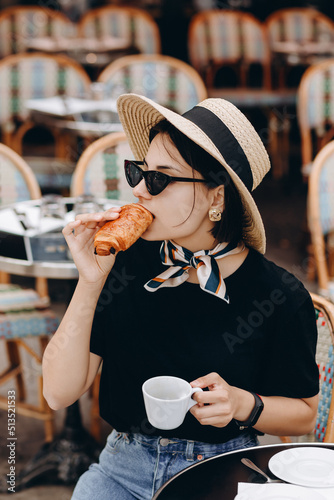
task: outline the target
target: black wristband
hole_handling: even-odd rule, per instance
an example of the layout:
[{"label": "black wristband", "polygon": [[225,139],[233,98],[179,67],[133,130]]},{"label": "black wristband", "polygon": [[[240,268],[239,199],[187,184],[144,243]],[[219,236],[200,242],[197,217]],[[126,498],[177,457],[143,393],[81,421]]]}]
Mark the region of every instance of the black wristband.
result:
[{"label": "black wristband", "polygon": [[264,406],[264,404],[260,396],[257,394],[249,391],[254,397],[255,401],[255,404],[253,409],[249,417],[246,421],[241,421],[234,419],[239,428],[239,430],[243,430],[250,427],[254,426],[258,420],[263,410]]}]

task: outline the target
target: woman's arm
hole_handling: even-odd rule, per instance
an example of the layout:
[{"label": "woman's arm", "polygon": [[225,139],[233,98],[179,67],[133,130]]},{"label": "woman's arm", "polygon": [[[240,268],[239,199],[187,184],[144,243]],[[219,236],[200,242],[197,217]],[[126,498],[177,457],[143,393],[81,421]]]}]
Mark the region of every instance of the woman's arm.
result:
[{"label": "woman's arm", "polygon": [[47,346],[43,358],[43,388],[44,396],[50,407],[56,410],[68,406],[78,399],[91,386],[101,361],[100,357],[90,352],[90,339],[92,323],[95,309],[102,287],[98,286],[90,286],[79,281],[71,301],[58,329]]},{"label": "woman's arm", "polygon": [[100,214],[89,214],[77,216],[76,220],[70,223],[64,228],[63,232],[79,272],[79,279],[71,301],[58,329],[47,346],[43,358],[43,389],[44,395],[50,407],[56,409],[66,407],[78,399],[89,387],[93,381],[101,361],[100,357],[90,352],[90,338],[95,309],[106,279],[115,261],[114,255],[100,257],[94,254],[94,236],[99,228],[107,220],[112,220],[118,217],[119,208],[115,208]]},{"label": "woman's arm", "polygon": [[[239,388],[231,386],[216,373],[211,373],[190,383],[194,387],[209,388],[209,391],[195,393],[193,397],[199,404],[193,407],[190,411],[202,425],[212,425],[218,427],[224,427],[233,419],[241,421],[246,421],[253,410],[255,401],[253,395],[249,392]],[[315,424],[318,402],[318,396],[302,399],[289,398],[276,396],[262,397],[264,404],[264,408],[254,428],[261,432],[273,435],[303,435],[313,430]]]}]

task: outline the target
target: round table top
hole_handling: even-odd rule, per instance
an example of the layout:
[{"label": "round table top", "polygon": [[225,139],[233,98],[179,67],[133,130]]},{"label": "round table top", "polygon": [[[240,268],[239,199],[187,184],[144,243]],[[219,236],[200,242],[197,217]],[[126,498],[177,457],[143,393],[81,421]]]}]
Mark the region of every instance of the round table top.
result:
[{"label": "round table top", "polygon": [[241,458],[246,457],[253,461],[257,466],[269,475],[273,477],[268,467],[268,462],[272,456],[281,451],[298,446],[313,446],[330,448],[334,450],[334,443],[284,443],[280,444],[266,445],[243,449],[227,453],[198,462],[177,474],[163,485],[154,496],[151,500],[234,500],[237,494],[239,482],[262,482],[258,474],[254,472],[241,463]]},{"label": "round table top", "polygon": [[285,54],[289,54],[293,53],[301,55],[334,54],[333,53],[334,50],[332,41],[277,41],[272,43],[272,50],[275,52]]},{"label": "round table top", "polygon": [[[73,261],[68,258],[67,260],[35,260],[32,258],[14,258],[10,256],[10,252],[7,248],[7,254],[0,256],[0,270],[15,275],[30,277],[42,277],[54,279],[78,279],[78,271]],[[27,248],[26,242],[27,238],[31,238],[29,231],[24,230],[11,233],[7,230],[5,226],[1,224],[1,216],[0,219],[0,231],[6,235],[15,236],[16,240],[13,244],[17,245],[18,240]],[[40,206],[41,200],[28,200],[30,201],[20,202],[10,205],[0,207],[0,213],[7,209],[16,209],[18,213],[24,211],[24,208]],[[124,205],[125,201],[100,199],[95,200],[106,208],[109,206],[119,206]],[[61,199],[65,205],[71,206],[76,202],[75,198],[65,197]],[[0,245],[0,255],[2,251],[4,245]],[[63,220],[64,226],[69,220]],[[43,235],[53,234],[51,231]],[[5,223],[10,226],[10,221]],[[3,237],[3,244],[6,238]],[[13,216],[15,216],[15,210],[14,211]]]},{"label": "round table top", "polygon": [[11,274],[29,277],[43,277],[52,279],[78,279],[78,271],[73,261],[38,262],[34,262],[6,257],[0,256],[0,270]]},{"label": "round table top", "polygon": [[83,137],[100,137],[109,133],[122,131],[123,129],[118,116],[116,106],[116,100],[111,98],[103,98],[103,87],[96,83],[92,85],[92,95],[101,96],[94,98],[75,98],[68,96],[56,96],[37,99],[30,99],[26,100],[25,105],[30,114],[31,120],[35,123],[42,124],[52,128],[60,129]]}]

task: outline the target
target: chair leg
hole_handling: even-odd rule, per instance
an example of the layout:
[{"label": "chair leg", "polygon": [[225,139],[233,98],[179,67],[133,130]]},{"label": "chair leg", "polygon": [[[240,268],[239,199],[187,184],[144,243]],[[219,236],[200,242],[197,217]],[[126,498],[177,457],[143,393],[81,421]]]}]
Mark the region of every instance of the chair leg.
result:
[{"label": "chair leg", "polygon": [[92,390],[92,398],[91,415],[90,434],[94,437],[96,441],[100,441],[101,437],[101,418],[99,412],[99,393],[100,377],[100,373],[98,373],[95,378],[93,383]]},{"label": "chair leg", "polygon": [[10,282],[10,275],[4,271],[0,271],[0,283],[3,284],[9,284]]},{"label": "chair leg", "polygon": [[329,278],[333,280],[334,274],[334,231],[331,231],[328,236],[328,243],[327,241],[328,249],[328,270]]},{"label": "chair leg", "polygon": [[[20,354],[18,346],[15,340],[7,340],[6,345],[8,356],[9,361],[12,368],[22,367]],[[22,373],[21,369],[15,376],[17,387],[18,395],[17,399],[20,401],[25,401],[26,395]]]},{"label": "chair leg", "polygon": [[278,141],[278,121],[277,117],[274,112],[270,111],[268,118],[268,138],[270,153],[272,157],[272,174],[275,179],[280,178],[280,163]]},{"label": "chair leg", "polygon": [[[53,440],[55,433],[54,412],[49,406],[43,395],[43,378],[41,374],[38,381],[39,387],[38,386],[39,396],[39,401],[41,409],[45,414],[46,418],[44,423],[45,437],[45,442],[50,442]],[[41,356],[43,356],[44,351],[49,341],[49,337],[41,337],[40,340],[41,352]]]},{"label": "chair leg", "polygon": [[[50,443],[53,439],[55,434],[54,413],[52,409],[49,406],[43,395],[43,378],[41,374],[38,381],[39,401],[41,409],[46,415],[46,419],[44,423],[45,435],[45,441]],[[49,341],[48,337],[41,337],[40,340],[41,352],[41,356],[43,356],[44,351]]]},{"label": "chair leg", "polygon": [[279,66],[278,71],[278,87],[281,89],[286,87],[286,72],[284,67],[283,66]]},{"label": "chair leg", "polygon": [[281,441],[284,443],[291,443],[292,441],[292,439],[288,436],[279,436]]},{"label": "chair leg", "polygon": [[307,247],[308,256],[307,263],[307,280],[311,282],[315,281],[317,277],[317,271],[316,267],[314,254],[313,245],[310,243]]},{"label": "chair leg", "polygon": [[239,73],[240,83],[241,87],[246,88],[247,86],[247,78],[248,70],[249,68],[247,64],[243,63],[244,64],[241,64]]},{"label": "chair leg", "polygon": [[283,115],[279,118],[274,112],[270,111],[268,120],[269,122],[269,145],[271,154],[273,159],[272,164],[272,174],[274,179],[279,179],[288,174],[289,166],[289,145],[290,123],[289,118]]},{"label": "chair leg", "polygon": [[38,386],[39,398],[40,408],[43,412],[45,416],[44,425],[45,438],[45,442],[51,442],[53,439],[55,434],[54,415],[53,411],[48,405],[43,395],[43,380],[41,375],[38,379]]},{"label": "chair leg", "polygon": [[40,296],[42,298],[48,297],[48,282],[46,278],[40,277],[38,278],[36,278],[36,283],[35,281],[36,286],[36,290],[37,292]]}]

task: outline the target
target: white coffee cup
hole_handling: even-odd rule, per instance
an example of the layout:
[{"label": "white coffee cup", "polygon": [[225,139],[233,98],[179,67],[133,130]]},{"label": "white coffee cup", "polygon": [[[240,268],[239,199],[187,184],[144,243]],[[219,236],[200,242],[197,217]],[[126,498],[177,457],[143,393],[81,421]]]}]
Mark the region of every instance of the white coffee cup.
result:
[{"label": "white coffee cup", "polygon": [[158,376],[147,380],[142,387],[145,406],[148,419],[153,427],[164,430],[174,429],[180,426],[183,422],[187,411],[193,406],[198,403],[191,398],[194,393],[202,390],[200,387],[192,388],[188,382],[180,378],[172,376]]}]

